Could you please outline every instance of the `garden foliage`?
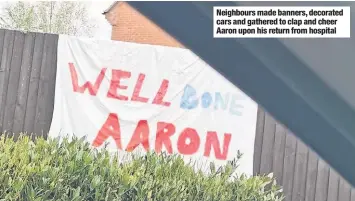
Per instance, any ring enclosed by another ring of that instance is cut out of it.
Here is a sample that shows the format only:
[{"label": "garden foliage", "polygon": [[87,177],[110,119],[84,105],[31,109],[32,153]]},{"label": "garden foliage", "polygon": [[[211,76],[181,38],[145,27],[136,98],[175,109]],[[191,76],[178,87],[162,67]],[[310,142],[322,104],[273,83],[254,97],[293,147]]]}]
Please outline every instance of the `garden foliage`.
[{"label": "garden foliage", "polygon": [[26,136],[22,136],[16,141],[11,138],[1,137],[0,142],[0,200],[13,201],[42,201],[47,200],[78,201],[132,201],[184,201],[199,201],[280,201],[282,197],[280,188],[275,184],[273,178],[258,176],[251,177],[239,176],[231,176],[236,167],[236,160],[221,168],[217,169],[211,164],[211,172],[207,174],[200,171],[195,171],[190,165],[186,165],[181,157],[171,155],[148,153],[147,155],[134,157],[129,162],[121,163],[119,157],[105,150],[92,149],[85,139],[73,139],[65,138],[61,140],[37,138],[33,140]]}]

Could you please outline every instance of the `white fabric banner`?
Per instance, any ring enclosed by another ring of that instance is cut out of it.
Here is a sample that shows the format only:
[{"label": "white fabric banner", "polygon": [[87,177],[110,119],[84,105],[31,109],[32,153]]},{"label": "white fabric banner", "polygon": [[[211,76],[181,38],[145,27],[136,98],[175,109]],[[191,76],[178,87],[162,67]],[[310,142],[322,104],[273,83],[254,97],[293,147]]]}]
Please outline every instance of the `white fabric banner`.
[{"label": "white fabric banner", "polygon": [[93,147],[101,147],[108,143],[108,148],[121,151],[150,150],[181,154],[186,158],[205,161],[212,161],[219,165],[225,164],[227,160],[235,158],[238,150],[243,154],[240,164],[239,171],[247,174],[252,174],[257,105],[252,100],[213,69],[188,50],[176,48],[120,42],[83,39],[60,35],[58,45],[58,57],[54,112],[49,137],[56,137],[65,135],[86,136]]}]

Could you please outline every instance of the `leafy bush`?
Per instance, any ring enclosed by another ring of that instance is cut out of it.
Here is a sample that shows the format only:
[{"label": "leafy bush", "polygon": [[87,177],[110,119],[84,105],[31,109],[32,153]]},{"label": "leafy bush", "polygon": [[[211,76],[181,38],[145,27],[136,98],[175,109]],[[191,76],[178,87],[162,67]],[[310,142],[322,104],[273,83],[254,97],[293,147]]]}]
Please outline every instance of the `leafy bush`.
[{"label": "leafy bush", "polygon": [[210,175],[195,171],[191,166],[185,164],[181,157],[149,153],[145,156],[135,157],[130,162],[120,163],[118,156],[110,154],[107,150],[92,149],[85,139],[62,139],[60,143],[59,139],[48,139],[38,138],[32,141],[30,137],[22,136],[15,142],[12,138],[0,137],[0,199],[8,201],[22,200],[33,201],[51,200],[74,201],[111,201],[118,200],[123,201],[127,200],[147,201],[186,200],[190,201],[195,200],[207,201],[211,200],[222,201],[226,200],[241,201],[281,201],[280,189],[273,182],[274,180],[268,177],[230,177],[235,169],[235,161],[217,170],[213,170],[213,165]]}]

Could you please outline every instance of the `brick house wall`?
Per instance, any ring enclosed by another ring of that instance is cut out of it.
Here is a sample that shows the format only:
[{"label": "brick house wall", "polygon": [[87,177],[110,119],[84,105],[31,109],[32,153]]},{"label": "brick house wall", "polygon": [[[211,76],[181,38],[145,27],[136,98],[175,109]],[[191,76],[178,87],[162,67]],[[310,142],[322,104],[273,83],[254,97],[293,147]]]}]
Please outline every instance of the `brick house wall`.
[{"label": "brick house wall", "polygon": [[158,26],[134,9],[128,3],[120,1],[113,4],[108,10],[104,12],[105,16],[108,21],[112,26],[112,30],[111,39],[114,40],[147,44],[168,46],[175,47],[182,47],[184,46],[164,31]]}]

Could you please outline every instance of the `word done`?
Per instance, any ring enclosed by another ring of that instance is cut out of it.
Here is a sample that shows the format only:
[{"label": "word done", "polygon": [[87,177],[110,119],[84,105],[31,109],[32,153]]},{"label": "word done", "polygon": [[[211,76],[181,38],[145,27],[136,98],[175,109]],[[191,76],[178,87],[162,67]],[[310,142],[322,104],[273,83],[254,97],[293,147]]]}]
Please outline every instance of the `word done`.
[{"label": "word done", "polygon": [[238,99],[238,96],[234,94],[234,95],[231,96],[228,92],[224,96],[219,92],[215,92],[213,97],[212,92],[203,92],[201,96],[199,97],[197,96],[197,92],[195,88],[189,85],[185,85],[184,92],[182,96],[180,104],[180,108],[188,110],[194,109],[200,106],[200,107],[204,109],[208,108],[212,108],[215,110],[228,110],[230,114],[235,115],[241,116],[242,114],[243,105],[239,104],[238,103],[237,101],[242,99]]}]

